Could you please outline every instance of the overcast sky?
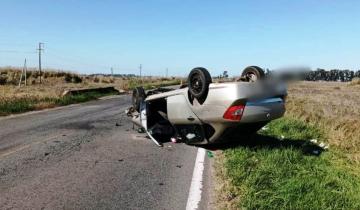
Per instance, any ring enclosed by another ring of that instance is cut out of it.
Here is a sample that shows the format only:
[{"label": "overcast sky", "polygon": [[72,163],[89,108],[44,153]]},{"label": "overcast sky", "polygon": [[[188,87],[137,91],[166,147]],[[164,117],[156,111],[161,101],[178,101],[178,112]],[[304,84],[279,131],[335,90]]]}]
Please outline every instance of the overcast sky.
[{"label": "overcast sky", "polygon": [[360,53],[360,1],[311,0],[295,1],[284,0],[268,1],[253,0],[245,1],[233,0],[216,1],[160,0],[115,0],[111,1],[85,0],[38,1],[2,0],[0,4],[0,66],[21,66],[26,56],[30,66],[37,66],[36,46],[39,41],[44,42],[43,66],[48,67],[76,71],[82,73],[109,73],[112,66],[115,73],[137,73],[139,64],[143,64],[143,74],[148,75],[164,75],[167,67],[170,75],[186,75],[192,67],[205,66],[214,76],[227,69],[231,75],[239,74],[245,66],[254,65],[272,69],[287,66],[307,66],[311,67],[360,69],[359,57]]}]

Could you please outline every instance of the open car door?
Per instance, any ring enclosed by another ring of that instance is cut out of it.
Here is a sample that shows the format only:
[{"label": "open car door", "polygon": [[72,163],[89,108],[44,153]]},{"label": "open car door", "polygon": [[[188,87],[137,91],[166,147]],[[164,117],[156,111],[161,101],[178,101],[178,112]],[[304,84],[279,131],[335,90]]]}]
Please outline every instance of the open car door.
[{"label": "open car door", "polygon": [[140,122],[146,133],[153,142],[158,146],[162,146],[162,143],[161,143],[154,138],[151,134],[148,129],[147,114],[148,114],[147,103],[144,101],[143,100],[140,104]]}]

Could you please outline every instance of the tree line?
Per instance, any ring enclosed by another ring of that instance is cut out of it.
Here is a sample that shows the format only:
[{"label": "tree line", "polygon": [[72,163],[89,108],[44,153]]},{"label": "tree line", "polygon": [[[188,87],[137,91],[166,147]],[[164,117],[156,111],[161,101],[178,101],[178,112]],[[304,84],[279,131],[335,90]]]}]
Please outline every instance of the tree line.
[{"label": "tree line", "polygon": [[304,79],[304,80],[309,81],[317,81],[321,80],[326,81],[336,81],[347,82],[351,81],[354,77],[360,77],[360,70],[356,71],[347,70],[343,70],[335,69],[327,71],[323,69],[318,69],[314,71],[305,72]]},{"label": "tree line", "polygon": [[319,69],[313,70],[305,70],[305,69],[297,71],[271,71],[267,69],[266,72],[267,75],[274,75],[279,76],[284,79],[287,80],[295,80],[316,81],[334,81],[347,82],[352,81],[352,79],[357,77],[360,78],[360,70],[356,71],[348,70],[342,70],[338,69],[328,70],[317,68]]}]

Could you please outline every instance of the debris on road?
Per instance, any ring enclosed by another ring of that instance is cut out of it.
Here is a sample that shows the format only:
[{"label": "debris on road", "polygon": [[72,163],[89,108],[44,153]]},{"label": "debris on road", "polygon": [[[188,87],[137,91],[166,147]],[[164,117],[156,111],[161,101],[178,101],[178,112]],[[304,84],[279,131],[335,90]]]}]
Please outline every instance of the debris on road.
[{"label": "debris on road", "polygon": [[145,129],[141,127],[140,127],[137,129],[138,133],[145,133]]},{"label": "debris on road", "polygon": [[207,151],[207,155],[209,158],[213,158],[214,156],[212,152],[211,151]]},{"label": "debris on road", "polygon": [[170,139],[172,143],[177,143],[177,138],[173,137],[170,138],[172,139]]}]

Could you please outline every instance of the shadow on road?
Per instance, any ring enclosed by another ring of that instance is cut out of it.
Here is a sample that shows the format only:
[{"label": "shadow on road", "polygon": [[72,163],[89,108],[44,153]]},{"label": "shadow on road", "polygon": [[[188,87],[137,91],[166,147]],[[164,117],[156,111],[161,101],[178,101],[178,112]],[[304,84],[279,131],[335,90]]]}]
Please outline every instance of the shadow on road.
[{"label": "shadow on road", "polygon": [[290,139],[279,139],[274,137],[257,134],[252,135],[244,137],[243,138],[229,139],[229,141],[225,143],[201,146],[204,148],[210,150],[223,150],[231,148],[244,147],[248,148],[252,150],[265,149],[272,149],[291,148],[299,150],[305,155],[319,156],[324,150],[323,148],[307,140],[297,139],[298,140]]}]

